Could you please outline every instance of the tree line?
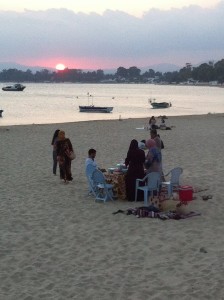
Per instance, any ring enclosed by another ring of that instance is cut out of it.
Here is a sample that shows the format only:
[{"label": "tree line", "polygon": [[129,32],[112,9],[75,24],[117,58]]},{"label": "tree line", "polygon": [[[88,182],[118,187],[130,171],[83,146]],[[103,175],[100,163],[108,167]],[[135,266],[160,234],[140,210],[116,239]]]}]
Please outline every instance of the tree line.
[{"label": "tree line", "polygon": [[120,67],[117,69],[115,74],[105,74],[103,70],[100,69],[96,71],[89,71],[85,72],[80,69],[66,69],[62,71],[56,71],[52,72],[47,69],[43,69],[34,73],[29,69],[23,71],[16,69],[5,69],[0,72],[0,82],[53,82],[92,83],[110,82],[115,83],[120,83],[124,82],[131,83],[146,83],[150,82],[157,83],[165,83],[169,84],[174,83],[193,82],[203,82],[205,83],[215,81],[220,84],[224,84],[224,59],[223,59],[215,63],[211,61],[208,63],[204,63],[194,68],[190,63],[186,63],[186,65],[178,71],[161,73],[163,72],[155,72],[152,68],[142,74],[140,69],[135,66],[128,68]]}]

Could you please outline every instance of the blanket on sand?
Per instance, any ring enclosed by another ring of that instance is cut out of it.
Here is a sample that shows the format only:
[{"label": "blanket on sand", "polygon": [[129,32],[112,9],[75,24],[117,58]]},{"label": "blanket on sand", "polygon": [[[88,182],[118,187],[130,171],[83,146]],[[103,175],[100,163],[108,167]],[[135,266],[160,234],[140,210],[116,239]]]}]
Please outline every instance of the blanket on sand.
[{"label": "blanket on sand", "polygon": [[176,220],[185,219],[190,217],[202,215],[200,213],[194,212],[193,211],[186,214],[181,214],[174,211],[162,212],[160,212],[157,208],[148,206],[150,207],[143,207],[129,208],[126,210],[119,210],[115,212],[113,212],[114,215],[120,213],[122,213],[128,215],[133,215],[139,218],[147,217],[150,218],[158,218],[162,220],[174,219]]}]

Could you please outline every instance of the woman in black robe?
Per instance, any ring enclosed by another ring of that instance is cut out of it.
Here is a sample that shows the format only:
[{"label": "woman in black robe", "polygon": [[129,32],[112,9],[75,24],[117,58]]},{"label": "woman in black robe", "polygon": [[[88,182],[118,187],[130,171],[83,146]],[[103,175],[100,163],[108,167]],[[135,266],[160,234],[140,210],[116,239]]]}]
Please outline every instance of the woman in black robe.
[{"label": "woman in black robe", "polygon": [[[128,166],[128,169],[125,181],[126,185],[126,193],[128,201],[134,201],[135,199],[135,195],[136,179],[140,179],[144,178],[144,172],[145,154],[143,150],[138,148],[138,143],[135,139],[131,141],[125,162],[125,165]],[[137,200],[139,201],[143,200],[143,194],[139,190]]]},{"label": "woman in black robe", "polygon": [[59,131],[58,138],[58,140],[56,144],[57,159],[59,163],[60,173],[60,179],[62,179],[66,182],[68,181],[72,181],[73,179],[71,171],[71,160],[68,155],[70,151],[73,151],[73,147],[71,143],[70,139],[65,137],[65,132],[63,131]]}]

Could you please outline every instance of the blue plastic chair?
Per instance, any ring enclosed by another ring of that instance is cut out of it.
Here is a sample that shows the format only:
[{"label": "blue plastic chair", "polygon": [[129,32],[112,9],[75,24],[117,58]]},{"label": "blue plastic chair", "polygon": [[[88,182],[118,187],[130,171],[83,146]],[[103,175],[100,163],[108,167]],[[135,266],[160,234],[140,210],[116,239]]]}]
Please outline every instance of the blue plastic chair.
[{"label": "blue plastic chair", "polygon": [[94,165],[88,164],[86,167],[86,175],[89,187],[89,193],[87,194],[91,195],[96,196],[96,187],[94,187],[94,184],[92,179],[92,175],[93,173],[96,169],[96,167],[92,166]]},{"label": "blue plastic chair", "polygon": [[171,180],[160,183],[163,184],[161,185],[167,187],[168,197],[170,197],[171,196],[173,191],[173,187],[178,187],[180,186],[179,179],[180,181],[180,176],[183,172],[183,169],[179,167],[175,167],[177,168],[174,168],[165,175],[165,176],[169,176],[170,174],[170,179]]},{"label": "blue plastic chair", "polygon": [[111,184],[107,184],[106,181],[104,174],[99,170],[97,169],[95,169],[92,175],[93,189],[94,187],[95,195],[95,200],[98,200],[106,202],[108,200],[113,200],[113,185]]},{"label": "blue plastic chair", "polygon": [[[161,175],[160,172],[150,172],[142,179],[136,179],[135,199],[136,202],[137,200],[137,194],[138,190],[142,190],[144,193],[144,206],[146,206],[148,205],[148,201],[149,195],[155,191],[156,191],[158,195],[159,192],[160,182]],[[146,184],[142,186],[140,186],[140,182],[144,182]]]}]

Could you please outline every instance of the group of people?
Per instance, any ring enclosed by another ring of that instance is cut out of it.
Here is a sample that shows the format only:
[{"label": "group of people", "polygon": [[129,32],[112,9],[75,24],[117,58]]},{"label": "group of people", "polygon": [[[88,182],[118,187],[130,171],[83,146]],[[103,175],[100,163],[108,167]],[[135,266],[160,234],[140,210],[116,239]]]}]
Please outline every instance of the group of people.
[{"label": "group of people", "polygon": [[[150,172],[160,172],[162,178],[162,155],[161,150],[164,147],[162,141],[157,133],[157,129],[151,129],[150,134],[151,138],[147,140],[143,140],[139,143],[137,140],[133,139],[130,144],[125,161],[125,164],[128,169],[125,180],[126,190],[126,196],[129,201],[134,201],[135,195],[136,179],[143,179],[146,174]],[[53,147],[53,174],[56,175],[57,169],[57,163],[59,166],[60,174],[60,178],[66,182],[74,180],[73,179],[71,171],[71,159],[68,154],[71,150],[74,152],[72,144],[69,138],[66,138],[64,131],[57,129],[54,134],[52,140],[51,144]],[[88,157],[85,162],[85,166],[86,168],[90,163],[94,168],[98,168],[97,164],[95,160],[96,154],[96,150],[92,148],[88,150]],[[143,195],[139,194],[138,196],[138,200],[143,200]],[[148,150],[146,154],[145,153],[146,148]],[[107,171],[105,170],[99,169],[102,171]]]},{"label": "group of people", "polygon": [[[130,144],[125,161],[125,165],[129,168],[128,169],[125,180],[126,186],[126,194],[128,201],[135,201],[135,195],[136,179],[143,179],[146,173],[153,172],[160,172],[162,178],[163,175],[162,170],[162,155],[161,151],[162,147],[162,142],[158,134],[156,129],[151,129],[150,134],[151,138],[145,141],[145,146],[148,151],[145,155],[142,145],[144,145],[144,139],[139,144],[137,140],[133,139]],[[143,200],[143,195],[139,192],[137,197],[138,201]]]},{"label": "group of people", "polygon": [[59,165],[60,175],[60,179],[64,180],[64,182],[72,181],[73,179],[71,171],[71,160],[70,155],[71,151],[74,153],[73,147],[71,142],[70,139],[65,137],[65,132],[62,130],[57,129],[54,134],[52,140],[51,144],[53,147],[53,174],[56,175],[57,168],[57,164]]},{"label": "group of people", "polygon": [[[64,180],[65,182],[72,181],[73,179],[71,169],[71,159],[69,156],[70,151],[74,152],[74,150],[71,142],[70,139],[65,137],[65,132],[59,129],[58,129],[54,132],[51,144],[53,148],[53,174],[56,175],[57,169],[57,165],[59,165],[60,177],[60,179]],[[96,161],[95,162],[96,150],[92,148],[88,150],[88,157],[85,162],[85,167],[90,164],[91,165],[95,168],[98,168]],[[107,171],[104,169],[99,169],[99,170],[103,171]]]},{"label": "group of people", "polygon": [[166,126],[165,120],[168,119],[166,116],[162,116],[158,117],[160,118],[160,124],[158,125],[156,124],[157,122],[156,118],[153,115],[149,120],[149,128],[150,130],[153,129],[171,130],[171,127]]}]

